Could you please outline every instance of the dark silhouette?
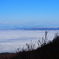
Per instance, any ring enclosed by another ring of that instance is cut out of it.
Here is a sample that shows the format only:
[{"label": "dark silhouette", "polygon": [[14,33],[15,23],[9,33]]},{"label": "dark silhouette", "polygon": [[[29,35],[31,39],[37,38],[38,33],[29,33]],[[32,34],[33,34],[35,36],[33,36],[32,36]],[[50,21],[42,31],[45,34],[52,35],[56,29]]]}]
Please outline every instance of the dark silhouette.
[{"label": "dark silhouette", "polygon": [[0,54],[0,59],[59,59],[59,36],[57,36],[52,40],[54,41],[50,42],[47,44],[40,47],[35,50],[28,51],[24,51],[16,53],[10,54]]}]

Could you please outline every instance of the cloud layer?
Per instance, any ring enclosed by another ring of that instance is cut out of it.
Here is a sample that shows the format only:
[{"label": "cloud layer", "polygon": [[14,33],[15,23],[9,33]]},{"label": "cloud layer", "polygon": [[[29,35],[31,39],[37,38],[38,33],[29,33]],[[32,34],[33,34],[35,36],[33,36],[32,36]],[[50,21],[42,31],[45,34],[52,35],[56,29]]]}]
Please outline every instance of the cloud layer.
[{"label": "cloud layer", "polygon": [[[26,47],[24,45],[27,43],[31,42],[31,39],[34,44],[35,42],[36,44],[37,40],[41,40],[42,38],[43,36],[44,38],[45,32],[46,31],[33,31],[19,30],[8,30],[2,31],[1,29],[0,34],[0,52],[13,52],[17,51],[17,48],[22,47]],[[53,39],[56,32],[59,32],[59,31],[48,31],[48,40],[52,40]]]}]

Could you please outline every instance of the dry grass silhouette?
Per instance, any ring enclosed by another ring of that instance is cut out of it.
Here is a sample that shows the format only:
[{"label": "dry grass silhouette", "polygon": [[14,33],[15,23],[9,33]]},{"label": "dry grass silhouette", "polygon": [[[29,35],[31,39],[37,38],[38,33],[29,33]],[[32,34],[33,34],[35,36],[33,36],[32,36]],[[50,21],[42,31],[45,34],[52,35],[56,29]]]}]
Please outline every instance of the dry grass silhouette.
[{"label": "dry grass silhouette", "polygon": [[[37,43],[38,45],[38,47],[41,43],[41,47],[39,47],[35,50],[34,47],[35,49],[35,43],[34,45],[31,41],[31,44],[26,43],[28,44],[26,44],[27,48],[25,49],[22,50],[24,51],[19,51],[16,53],[4,53],[2,54],[1,52],[0,57],[0,59],[59,59],[59,36],[57,34],[55,37],[52,41],[53,42],[48,42],[47,44],[47,32],[45,32],[45,38],[42,38],[42,43],[39,39]],[[18,48],[18,50],[19,50],[19,49]],[[27,49],[27,50],[26,51],[26,49]]]}]

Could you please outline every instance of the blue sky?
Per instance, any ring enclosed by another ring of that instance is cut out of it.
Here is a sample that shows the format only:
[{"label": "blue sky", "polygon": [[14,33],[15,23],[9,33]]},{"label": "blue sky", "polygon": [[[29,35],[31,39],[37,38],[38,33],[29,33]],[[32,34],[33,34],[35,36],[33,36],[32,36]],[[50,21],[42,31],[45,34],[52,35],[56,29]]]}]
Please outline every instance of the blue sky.
[{"label": "blue sky", "polygon": [[0,26],[13,26],[26,27],[58,27],[59,25],[59,0],[0,0]]}]

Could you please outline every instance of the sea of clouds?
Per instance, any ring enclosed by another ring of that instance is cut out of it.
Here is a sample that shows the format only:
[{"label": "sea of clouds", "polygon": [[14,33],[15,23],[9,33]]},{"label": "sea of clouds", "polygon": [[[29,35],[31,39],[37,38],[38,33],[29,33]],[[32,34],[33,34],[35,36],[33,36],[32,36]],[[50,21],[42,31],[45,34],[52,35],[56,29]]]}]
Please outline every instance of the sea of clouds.
[{"label": "sea of clouds", "polygon": [[[19,48],[20,48],[21,51],[21,48],[26,46],[26,43],[28,43],[32,42],[36,44],[37,41],[42,39],[42,37],[45,37],[45,30],[40,31],[42,30],[0,30],[0,53],[3,52],[16,52],[18,47]],[[49,41],[53,40],[53,39],[55,35],[55,33],[59,32],[59,30],[49,30],[48,33],[47,37]]]}]

